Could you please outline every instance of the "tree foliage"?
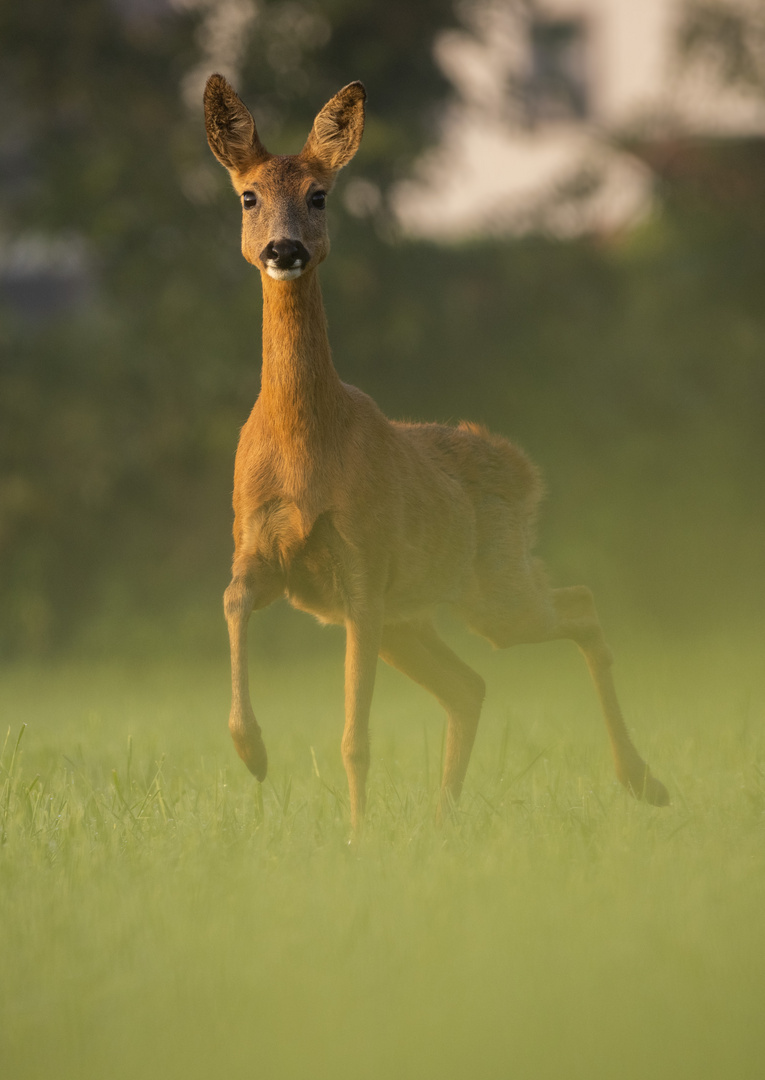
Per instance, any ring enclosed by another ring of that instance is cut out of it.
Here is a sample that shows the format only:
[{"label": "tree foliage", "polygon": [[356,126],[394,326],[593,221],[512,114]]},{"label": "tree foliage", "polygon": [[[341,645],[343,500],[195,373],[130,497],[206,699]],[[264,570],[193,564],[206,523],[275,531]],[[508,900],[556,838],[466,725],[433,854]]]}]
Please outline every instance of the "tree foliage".
[{"label": "tree foliage", "polygon": [[[29,0],[0,8],[4,112],[0,121],[0,171],[4,192],[0,286],[0,650],[7,653],[67,644],[97,627],[119,627],[137,611],[160,621],[183,612],[193,641],[215,626],[229,558],[231,468],[237,433],[257,393],[260,331],[258,278],[238,254],[239,208],[206,145],[195,85],[213,63],[211,19],[223,4]],[[440,419],[476,418],[517,437],[543,465],[553,492],[544,533],[547,554],[559,579],[607,580],[610,593],[666,618],[693,594],[697,577],[674,573],[680,562],[701,572],[736,522],[737,558],[716,574],[719,593],[741,592],[740,567],[753,565],[761,524],[765,330],[761,159],[751,146],[744,163],[724,149],[700,171],[665,175],[666,214],[619,248],[584,242],[563,246],[540,238],[451,249],[388,242],[374,221],[347,214],[341,188],[332,204],[333,253],[322,271],[333,345],[341,375],[366,389],[393,415]],[[434,117],[446,88],[429,55],[434,34],[455,17],[444,2],[333,0],[320,4],[263,1],[229,54],[242,95],[254,108],[266,146],[279,151],[299,148],[317,108],[341,85],[360,76],[369,90],[369,126],[352,174],[384,190],[435,132]],[[737,177],[739,197],[727,200],[725,175]]]}]

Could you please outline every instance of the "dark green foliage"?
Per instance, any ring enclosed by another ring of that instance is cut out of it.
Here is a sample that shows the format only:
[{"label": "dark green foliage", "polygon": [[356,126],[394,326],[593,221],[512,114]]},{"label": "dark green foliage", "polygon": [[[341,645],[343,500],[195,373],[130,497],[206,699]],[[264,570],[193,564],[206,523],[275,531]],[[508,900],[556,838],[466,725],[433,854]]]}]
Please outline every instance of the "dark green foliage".
[{"label": "dark green foliage", "polygon": [[699,59],[708,65],[711,60],[725,83],[757,88],[761,90],[765,87],[765,14],[760,4],[743,0],[733,3],[728,0],[687,0],[681,10],[677,34],[680,54],[689,63]]},{"label": "dark green foliage", "polygon": [[[197,642],[218,633],[218,596],[227,581],[232,460],[238,431],[258,391],[260,282],[238,253],[239,210],[225,175],[206,147],[200,110],[184,105],[180,82],[199,61],[196,16],[157,7],[155,15],[126,18],[131,6],[84,0],[73,7],[32,0],[0,11],[4,55],[0,167],[5,192],[0,231],[10,243],[33,232],[51,235],[83,252],[74,304],[40,305],[40,281],[20,298],[6,272],[0,325],[0,652],[64,645],[110,622],[118,638],[128,617],[191,619],[186,638]],[[557,582],[586,581],[634,611],[677,622],[745,605],[760,586],[765,332],[761,156],[754,148],[705,153],[705,166],[664,176],[665,215],[619,247],[535,239],[451,248],[383,242],[372,220],[357,221],[343,211],[342,184],[331,202],[333,252],[322,272],[333,345],[340,374],[372,394],[390,415],[422,419],[476,418],[517,438],[544,468],[552,494],[543,522],[543,545]],[[300,148],[316,109],[343,83],[362,77],[369,92],[369,127],[352,172],[386,187],[422,144],[444,86],[429,57],[433,35],[453,18],[449,4],[334,2],[315,7],[266,4],[244,61],[239,88],[256,113],[266,145],[276,150]],[[301,45],[298,77],[283,11],[312,13],[315,33]]]}]

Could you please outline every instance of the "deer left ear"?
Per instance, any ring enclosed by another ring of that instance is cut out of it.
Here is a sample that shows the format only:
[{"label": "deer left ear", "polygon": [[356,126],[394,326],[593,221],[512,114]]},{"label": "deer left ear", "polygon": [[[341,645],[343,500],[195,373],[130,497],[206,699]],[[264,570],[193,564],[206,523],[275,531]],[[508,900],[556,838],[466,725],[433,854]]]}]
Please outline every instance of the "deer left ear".
[{"label": "deer left ear", "polygon": [[270,156],[260,142],[253,117],[225,78],[218,74],[212,74],[207,81],[204,94],[205,122],[208,142],[214,155],[230,172],[240,172],[257,164]]},{"label": "deer left ear", "polygon": [[364,126],[364,111],[366,92],[362,83],[357,81],[349,84],[337,93],[316,116],[311,132],[301,153],[302,157],[316,161],[327,170],[334,172],[345,166],[354,156],[360,143]]}]

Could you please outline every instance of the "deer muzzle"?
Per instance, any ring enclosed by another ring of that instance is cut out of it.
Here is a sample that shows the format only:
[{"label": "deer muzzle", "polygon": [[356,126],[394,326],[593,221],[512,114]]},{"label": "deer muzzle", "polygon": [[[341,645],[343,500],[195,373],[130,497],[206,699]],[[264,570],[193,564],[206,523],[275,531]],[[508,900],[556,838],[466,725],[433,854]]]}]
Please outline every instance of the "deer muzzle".
[{"label": "deer muzzle", "polygon": [[281,239],[269,242],[260,254],[260,259],[269,276],[277,280],[290,280],[302,274],[310,260],[310,254],[300,240]]}]

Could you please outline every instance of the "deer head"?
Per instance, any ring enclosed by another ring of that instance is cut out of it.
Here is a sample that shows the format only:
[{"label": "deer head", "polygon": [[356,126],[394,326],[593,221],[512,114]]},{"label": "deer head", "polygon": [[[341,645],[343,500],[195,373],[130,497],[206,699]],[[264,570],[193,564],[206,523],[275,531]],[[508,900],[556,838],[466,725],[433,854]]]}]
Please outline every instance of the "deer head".
[{"label": "deer head", "polygon": [[290,280],[317,266],[330,252],[324,202],[333,186],[337,172],[350,161],[358,149],[364,126],[365,89],[360,82],[352,82],[337,93],[317,115],[305,145],[298,155],[271,155],[260,141],[252,115],[223,76],[214,73],[207,81],[204,98],[207,139],[213,153],[227,169],[242,205],[242,252],[247,261],[276,280]]}]

